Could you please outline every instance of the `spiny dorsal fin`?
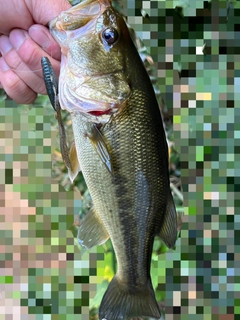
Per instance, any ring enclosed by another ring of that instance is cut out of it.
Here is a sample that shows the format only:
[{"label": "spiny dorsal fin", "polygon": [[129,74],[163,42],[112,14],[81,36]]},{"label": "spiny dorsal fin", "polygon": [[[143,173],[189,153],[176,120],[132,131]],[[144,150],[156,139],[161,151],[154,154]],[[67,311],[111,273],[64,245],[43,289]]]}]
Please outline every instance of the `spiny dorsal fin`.
[{"label": "spiny dorsal fin", "polygon": [[71,170],[69,167],[68,170],[68,174],[71,181],[73,183],[74,180],[78,174],[81,170],[81,169],[77,154],[75,142],[73,142],[71,148],[70,147],[69,157],[71,165]]}]

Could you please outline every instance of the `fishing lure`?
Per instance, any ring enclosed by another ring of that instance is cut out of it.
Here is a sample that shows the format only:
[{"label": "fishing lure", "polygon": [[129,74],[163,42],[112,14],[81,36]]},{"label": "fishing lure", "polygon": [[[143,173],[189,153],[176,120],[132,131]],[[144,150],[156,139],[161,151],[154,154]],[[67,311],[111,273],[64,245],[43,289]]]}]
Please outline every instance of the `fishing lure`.
[{"label": "fishing lure", "polygon": [[53,108],[54,108],[55,112],[55,116],[58,122],[60,138],[60,148],[62,155],[63,160],[68,170],[72,171],[72,167],[69,155],[69,151],[67,146],[65,128],[62,120],[60,102],[59,104],[58,95],[58,84],[56,76],[50,61],[47,57],[42,57],[41,62],[44,80],[47,92],[48,95]]}]

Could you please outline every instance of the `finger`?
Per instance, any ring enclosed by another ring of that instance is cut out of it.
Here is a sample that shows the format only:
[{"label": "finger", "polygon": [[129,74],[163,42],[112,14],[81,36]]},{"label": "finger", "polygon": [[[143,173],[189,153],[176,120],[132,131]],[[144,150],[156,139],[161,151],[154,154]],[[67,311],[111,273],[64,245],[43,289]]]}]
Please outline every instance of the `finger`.
[{"label": "finger", "polygon": [[[14,47],[12,45],[8,37],[4,36],[0,36],[0,49],[4,58],[4,60],[12,71],[14,71],[32,90],[42,94],[46,93],[45,87],[41,77],[37,74],[41,75],[41,70],[34,72],[28,67],[18,54]],[[26,31],[18,30],[20,32],[24,34],[28,33]]]},{"label": "finger", "polygon": [[10,31],[14,28],[19,28],[23,29],[28,30],[30,26],[34,24],[34,21],[43,25],[47,25],[49,21],[59,15],[62,11],[66,10],[72,6],[65,0],[60,0],[56,1],[50,0],[29,0],[19,1],[1,1],[1,10],[0,29],[0,33],[8,35]]},{"label": "finger", "polygon": [[28,104],[34,102],[37,96],[37,94],[27,86],[25,82],[14,72],[13,72],[5,62],[3,57],[1,57],[0,60],[0,82],[2,86],[8,95],[9,96],[18,103]]},{"label": "finger", "polygon": [[[36,92],[41,93],[45,92],[45,88],[42,78],[43,78],[41,64],[41,60],[42,56],[47,56],[50,60],[57,75],[59,75],[60,66],[60,62],[56,60],[51,58],[37,43],[30,37],[26,31],[15,29],[10,34],[9,38],[17,53],[20,58],[28,68],[34,72],[41,80],[41,87],[44,91],[43,92],[39,90],[35,90]],[[47,45],[49,49],[53,46],[46,43],[50,41],[45,39],[43,45]],[[33,83],[34,87],[35,88],[36,83]]]},{"label": "finger", "polygon": [[[2,83],[0,81],[0,89],[3,89]],[[0,53],[0,59],[1,57],[1,51]]]},{"label": "finger", "polygon": [[38,23],[44,25],[48,25],[49,21],[53,19],[61,13],[61,12],[71,8],[71,6],[69,2],[65,0],[52,1],[46,0],[40,0],[42,1],[36,0],[35,1],[29,0],[25,0],[25,4],[26,3],[29,10],[32,14],[34,21]]},{"label": "finger", "polygon": [[26,6],[25,1],[4,1],[0,1],[1,3],[1,10],[0,29],[0,33],[3,34],[8,35],[11,30],[11,29],[16,28],[28,29],[34,22],[33,16]]},{"label": "finger", "polygon": [[60,61],[61,57],[61,52],[60,47],[53,38],[47,28],[41,25],[34,25],[29,28],[29,36],[51,57],[59,61]]}]

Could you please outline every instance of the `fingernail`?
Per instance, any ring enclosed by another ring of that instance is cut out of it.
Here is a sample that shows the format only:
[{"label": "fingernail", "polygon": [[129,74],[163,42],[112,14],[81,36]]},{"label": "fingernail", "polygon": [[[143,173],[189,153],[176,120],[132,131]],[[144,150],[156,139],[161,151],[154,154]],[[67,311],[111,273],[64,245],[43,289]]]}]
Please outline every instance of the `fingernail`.
[{"label": "fingernail", "polygon": [[11,41],[14,47],[17,49],[22,45],[27,36],[27,32],[22,30],[13,30],[10,35]]},{"label": "fingernail", "polygon": [[12,49],[12,46],[7,36],[1,36],[0,41],[0,50],[2,55],[7,53],[8,52]]},{"label": "fingernail", "polygon": [[0,58],[0,70],[3,72],[7,71],[8,69],[9,71],[9,67],[6,63],[3,58]]}]

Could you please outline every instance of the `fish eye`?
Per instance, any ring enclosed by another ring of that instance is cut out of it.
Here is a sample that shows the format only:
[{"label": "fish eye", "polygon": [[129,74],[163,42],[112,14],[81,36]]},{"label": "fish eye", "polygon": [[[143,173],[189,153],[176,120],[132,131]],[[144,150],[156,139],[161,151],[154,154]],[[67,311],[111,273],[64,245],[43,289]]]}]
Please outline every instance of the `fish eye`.
[{"label": "fish eye", "polygon": [[116,29],[112,28],[106,28],[102,33],[102,37],[107,44],[110,45],[114,44],[118,39],[118,33]]}]

